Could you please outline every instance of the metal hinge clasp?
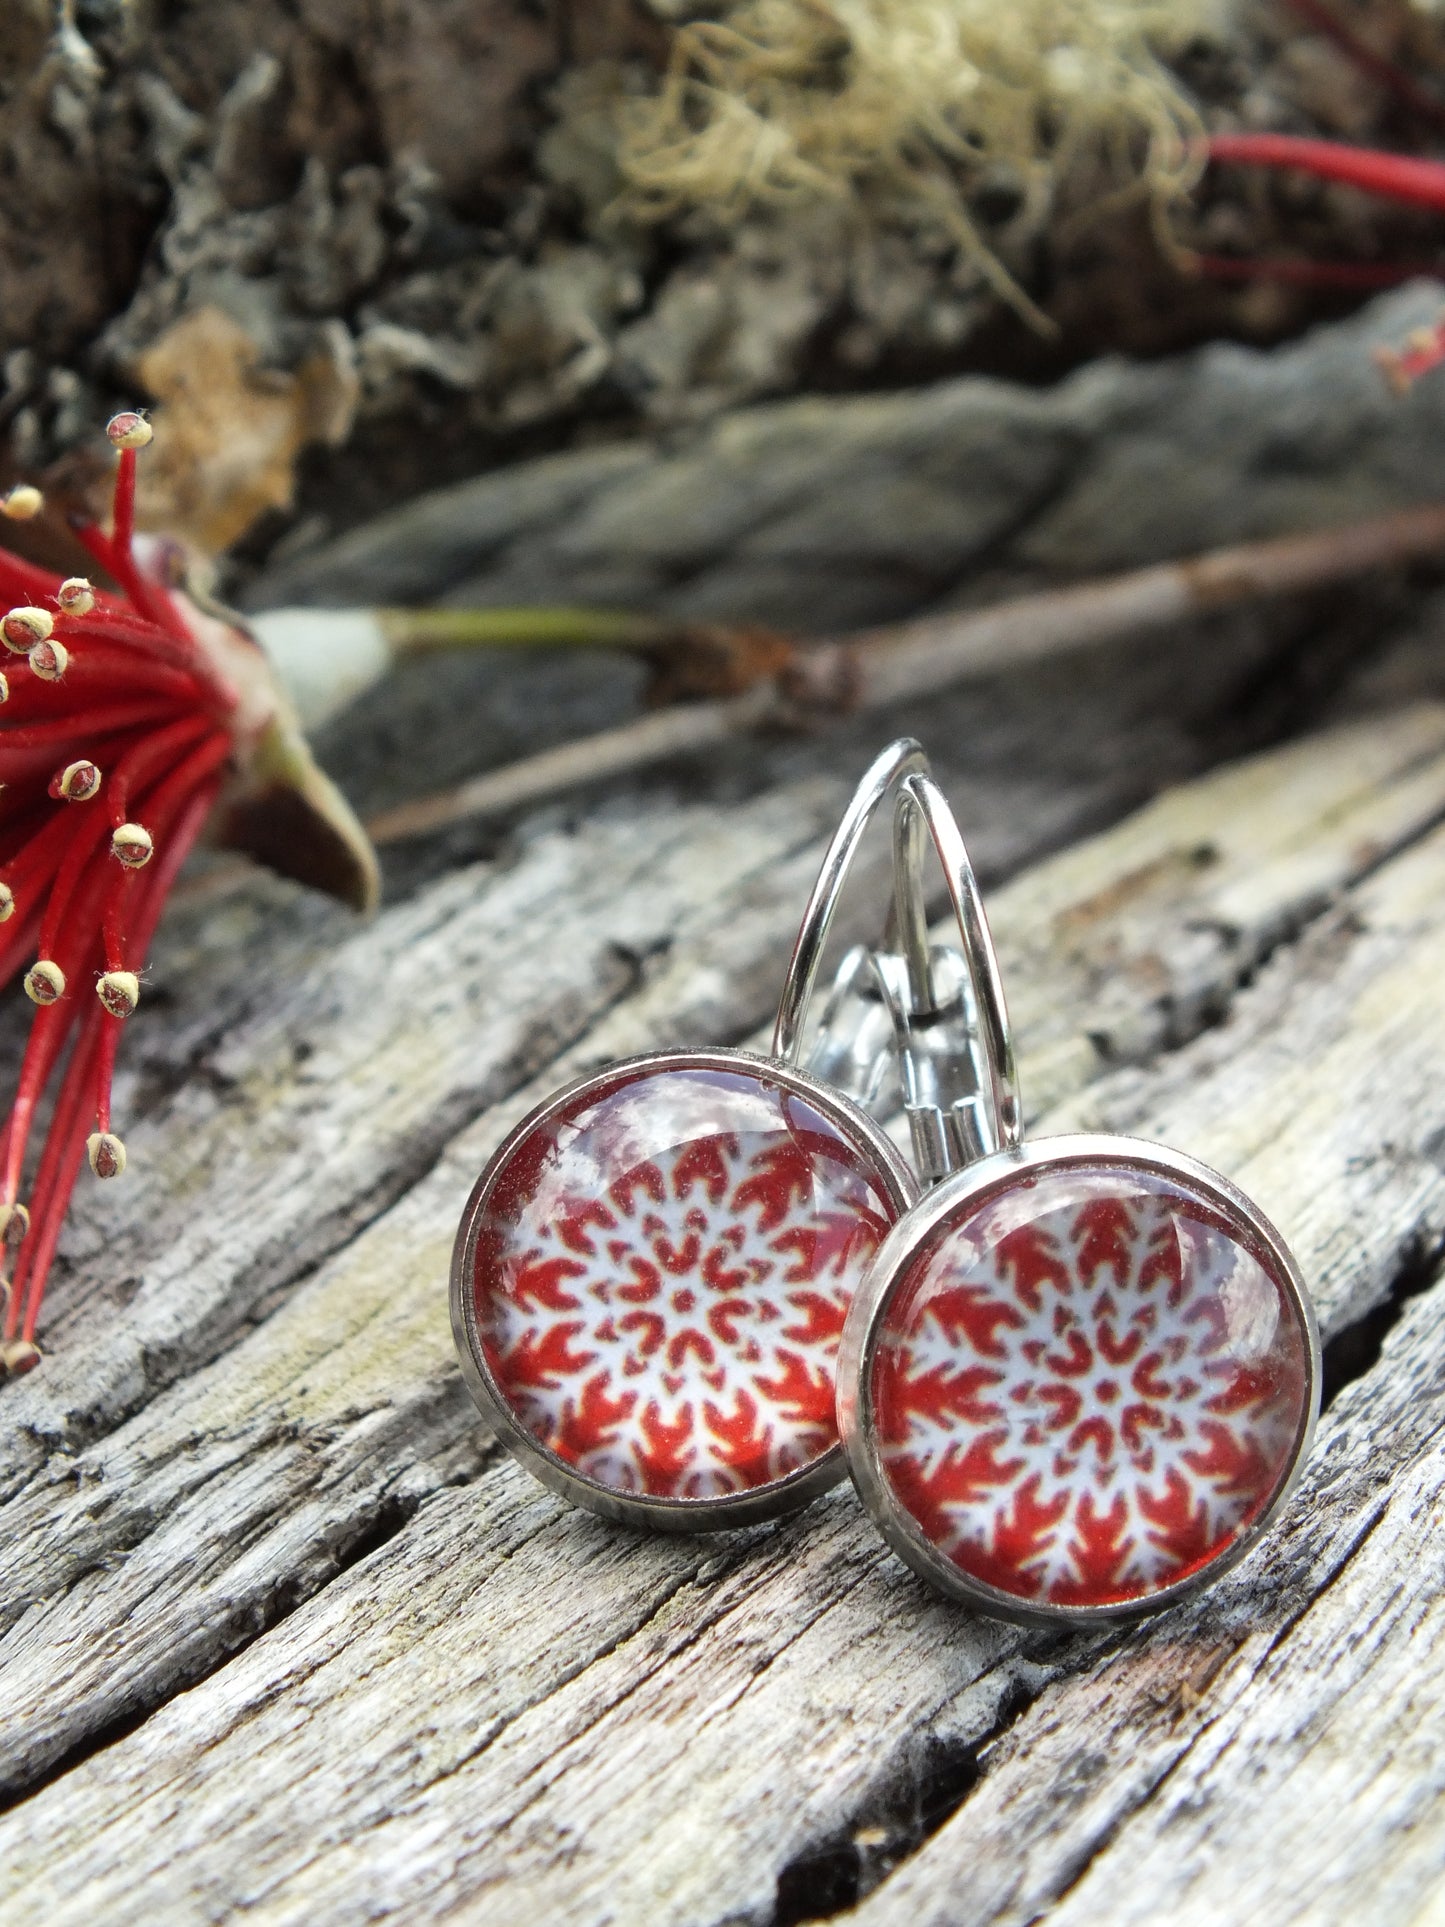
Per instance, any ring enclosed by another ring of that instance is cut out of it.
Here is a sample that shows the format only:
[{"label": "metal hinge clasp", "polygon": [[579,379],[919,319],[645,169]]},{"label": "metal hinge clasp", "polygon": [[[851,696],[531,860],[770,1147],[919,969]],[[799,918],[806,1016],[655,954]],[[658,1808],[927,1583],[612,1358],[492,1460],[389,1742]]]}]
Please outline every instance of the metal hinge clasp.
[{"label": "metal hinge clasp", "polygon": [[997,1148],[975,997],[966,961],[958,951],[943,947],[930,948],[926,1005],[915,1007],[906,958],[894,952],[857,946],[845,956],[833,983],[807,1063],[809,1072],[843,1092],[883,1121],[902,1115],[907,1118],[916,1167],[928,1185]]}]

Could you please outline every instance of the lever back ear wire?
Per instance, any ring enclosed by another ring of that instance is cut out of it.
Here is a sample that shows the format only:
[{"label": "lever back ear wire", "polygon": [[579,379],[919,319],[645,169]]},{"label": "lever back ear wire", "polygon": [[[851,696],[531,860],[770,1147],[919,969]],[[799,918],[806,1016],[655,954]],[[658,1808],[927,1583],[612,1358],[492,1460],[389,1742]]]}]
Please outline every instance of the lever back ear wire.
[{"label": "lever back ear wire", "polygon": [[690,1532],[750,1523],[792,1511],[846,1475],[836,1427],[834,1366],[846,1312],[870,1258],[918,1192],[908,1164],[854,1096],[871,1090],[893,1061],[893,1026],[864,964],[847,964],[805,1059],[809,1012],[830,927],[866,827],[904,778],[928,767],[919,744],[900,738],[866,771],[829,845],[803,917],[781,993],[771,1058],[732,1048],[650,1052],[577,1079],[524,1118],[487,1164],[462,1215],[452,1265],[452,1317],[464,1378],[501,1440],[543,1481],[578,1504],[621,1522]]},{"label": "lever back ear wire", "polygon": [[[1207,1166],[1165,1146],[1108,1134],[1024,1140],[1012,1037],[992,937],[966,849],[942,793],[924,772],[912,772],[899,784],[895,822],[898,952],[879,957],[920,1168],[937,1183],[891,1230],[852,1301],[838,1361],[838,1418],[850,1469],[865,1505],[899,1556],[944,1592],[997,1616],[1035,1624],[1086,1623],[1153,1612],[1209,1583],[1247,1554],[1286,1502],[1304,1463],[1319,1406],[1319,1343],[1312,1303],[1284,1241],[1250,1198]],[[921,864],[930,841],[941,861],[962,943],[956,984],[940,980],[940,952],[927,948]]]},{"label": "lever back ear wire", "polygon": [[854,869],[863,838],[884,805],[891,803],[902,779],[928,769],[928,758],[914,738],[899,738],[878,755],[861,780],[829,846],[807,904],[787,970],[774,1027],[772,1054],[778,1061],[802,1069],[850,1097],[878,1120],[896,1116],[903,1101],[894,1024],[878,973],[890,957],[895,938],[891,898],[880,949],[857,943],[842,956],[816,1023],[810,1021],[829,937]]},{"label": "lever back ear wire", "polygon": [[920,744],[912,738],[899,738],[879,754],[861,779],[832,839],[807,904],[788,965],[773,1031],[772,1056],[792,1068],[801,1067],[808,1017],[818,981],[826,942],[862,839],[877,812],[904,779],[928,771],[928,759]]},{"label": "lever back ear wire", "polygon": [[[926,771],[910,771],[898,786],[894,821],[894,894],[884,946],[869,959],[876,986],[890,1016],[894,1057],[916,1165],[923,1183],[931,1184],[980,1157],[1018,1143],[1022,1130],[1017,1070],[1010,1023],[995,951],[976,878],[961,836],[939,788]],[[923,869],[930,844],[940,860],[959,936],[959,947],[933,945],[928,926]]]}]

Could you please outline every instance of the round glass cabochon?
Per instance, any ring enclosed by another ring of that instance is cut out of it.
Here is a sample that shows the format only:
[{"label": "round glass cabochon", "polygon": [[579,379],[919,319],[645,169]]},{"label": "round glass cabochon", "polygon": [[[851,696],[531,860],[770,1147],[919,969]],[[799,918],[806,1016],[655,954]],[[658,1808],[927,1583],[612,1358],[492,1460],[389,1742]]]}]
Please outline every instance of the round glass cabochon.
[{"label": "round glass cabochon", "polygon": [[920,1533],[968,1578],[1038,1605],[1090,1607],[1142,1600],[1195,1574],[1225,1553],[1264,1511],[1292,1470],[1311,1402],[1308,1331],[1277,1259],[1225,1200],[1186,1183],[1121,1164],[1046,1168],[993,1192],[936,1227],[897,1279],[869,1373],[873,1416],[885,1479]]},{"label": "round glass cabochon", "polygon": [[836,1443],[835,1362],[843,1324],[861,1275],[900,1211],[881,1158],[807,1101],[760,1070],[654,1066],[592,1083],[518,1139],[492,1183],[476,1236],[473,1284],[477,1332],[493,1385],[533,1440],[579,1473],[611,1490],[697,1500],[750,1491],[805,1467]]}]

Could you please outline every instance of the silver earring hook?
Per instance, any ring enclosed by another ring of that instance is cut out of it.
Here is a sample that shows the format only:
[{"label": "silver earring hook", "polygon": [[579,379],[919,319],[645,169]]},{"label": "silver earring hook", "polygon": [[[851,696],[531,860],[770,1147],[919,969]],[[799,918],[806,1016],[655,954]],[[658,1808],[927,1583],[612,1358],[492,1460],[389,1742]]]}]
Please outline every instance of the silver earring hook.
[{"label": "silver earring hook", "polygon": [[876,758],[861,780],[828,847],[801,923],[785,978],[773,1034],[772,1055],[790,1068],[800,1067],[805,1030],[829,930],[859,844],[873,816],[903,778],[928,771],[928,759],[920,744],[912,738],[899,738]]},{"label": "silver earring hook", "polygon": [[[939,786],[925,773],[909,773],[899,786],[894,821],[895,898],[893,914],[905,975],[903,984],[892,982],[886,967],[877,972],[894,1020],[900,1069],[917,1159],[925,1177],[934,1180],[989,1151],[1015,1148],[1022,1140],[1022,1111],[1011,1028],[997,958],[976,877],[955,818]],[[941,864],[960,935],[965,981],[957,981],[955,953],[930,950],[922,870],[928,839]],[[959,1053],[959,1036],[967,1037],[967,1051]],[[954,982],[939,982],[944,966]]]}]

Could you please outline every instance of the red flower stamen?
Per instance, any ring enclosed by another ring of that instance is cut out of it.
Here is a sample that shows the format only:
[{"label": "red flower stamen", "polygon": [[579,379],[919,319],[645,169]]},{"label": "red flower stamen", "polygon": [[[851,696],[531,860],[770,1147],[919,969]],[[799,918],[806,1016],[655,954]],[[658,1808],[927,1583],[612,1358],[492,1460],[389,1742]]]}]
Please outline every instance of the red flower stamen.
[{"label": "red flower stamen", "polygon": [[[12,1105],[0,1137],[0,1261],[15,1256],[0,1353],[12,1371],[38,1361],[35,1331],[63,1217],[88,1147],[92,1170],[106,1178],[124,1171],[125,1147],[111,1129],[111,1086],[120,1031],[139,1000],[145,956],[172,883],[205,823],[237,748],[241,699],[213,658],[206,622],[181,597],[143,572],[133,544],[136,450],[151,439],[148,422],[125,414],[109,427],[118,453],[111,534],[83,526],[76,533],[119,595],[77,576],[63,580],[0,549],[0,637],[13,652],[0,733],[0,982],[24,972],[35,1011]],[[36,1116],[59,1072],[58,1088],[26,1209],[19,1200]]]},{"label": "red flower stamen", "polygon": [[1189,264],[1197,272],[1212,279],[1228,281],[1268,280],[1302,287],[1351,291],[1373,291],[1397,287],[1412,279],[1440,274],[1438,264],[1315,260],[1282,256],[1234,256],[1193,252]]},{"label": "red flower stamen", "polygon": [[[164,587],[143,575],[135,558],[129,535],[123,543],[120,539],[120,526],[118,522],[113,537],[108,537],[92,524],[80,525],[75,531],[77,538],[105,572],[117,581],[131,605],[145,620],[163,632],[178,620],[173,602]],[[116,482],[116,502],[118,510],[125,499],[127,478],[129,482],[129,508],[133,515],[135,453],[131,450],[123,450],[119,459]]]},{"label": "red flower stamen", "polygon": [[[1206,145],[1211,162],[1295,169],[1319,178],[1406,203],[1445,212],[1445,163],[1355,147],[1349,144],[1271,133],[1215,134]],[[1416,331],[1403,350],[1378,349],[1374,358],[1393,387],[1402,392],[1417,378],[1445,361],[1445,325]]]},{"label": "red flower stamen", "polygon": [[48,610],[40,607],[21,606],[11,609],[0,621],[0,639],[11,652],[28,657],[33,648],[52,634],[53,619]]},{"label": "red flower stamen", "polygon": [[87,578],[70,578],[62,582],[57,592],[57,600],[62,612],[71,615],[86,615],[94,609],[96,597],[92,586]]},{"label": "red flower stamen", "polygon": [[1295,169],[1323,179],[1410,204],[1445,210],[1445,163],[1362,148],[1345,143],[1266,132],[1216,134],[1206,144],[1211,162]]}]

